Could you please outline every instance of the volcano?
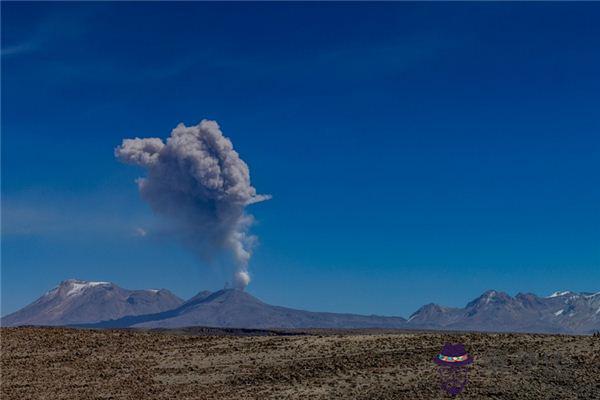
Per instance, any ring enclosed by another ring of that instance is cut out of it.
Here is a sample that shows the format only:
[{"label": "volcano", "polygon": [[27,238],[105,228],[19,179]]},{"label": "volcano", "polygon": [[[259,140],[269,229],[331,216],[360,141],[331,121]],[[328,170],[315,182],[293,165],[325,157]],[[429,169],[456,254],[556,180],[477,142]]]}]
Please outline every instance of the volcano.
[{"label": "volcano", "polygon": [[369,316],[362,315],[304,311],[267,304],[246,292],[238,289],[225,289],[212,293],[204,291],[175,309],[155,314],[129,317],[88,325],[86,327],[125,327],[148,328],[176,328],[194,326],[233,328],[249,328],[258,329],[281,328],[289,329],[296,328],[402,328],[406,326],[406,319],[399,317]]}]

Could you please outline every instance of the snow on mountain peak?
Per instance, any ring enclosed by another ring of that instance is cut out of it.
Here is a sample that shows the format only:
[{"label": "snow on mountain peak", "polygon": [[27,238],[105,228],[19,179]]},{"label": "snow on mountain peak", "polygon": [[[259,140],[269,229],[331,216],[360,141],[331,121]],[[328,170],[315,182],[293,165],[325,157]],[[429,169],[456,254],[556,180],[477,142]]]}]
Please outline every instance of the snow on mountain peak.
[{"label": "snow on mountain peak", "polygon": [[558,291],[556,292],[555,292],[551,295],[546,297],[549,298],[559,297],[573,293],[570,291]]},{"label": "snow on mountain peak", "polygon": [[87,289],[92,287],[110,285],[110,282],[102,282],[86,281],[71,280],[67,281],[70,285],[70,289],[66,292],[66,296],[74,296],[78,295],[82,293]]},{"label": "snow on mountain peak", "polygon": [[496,297],[497,293],[495,290],[491,290],[487,292],[485,298],[485,304],[489,304],[490,300],[495,297]]}]

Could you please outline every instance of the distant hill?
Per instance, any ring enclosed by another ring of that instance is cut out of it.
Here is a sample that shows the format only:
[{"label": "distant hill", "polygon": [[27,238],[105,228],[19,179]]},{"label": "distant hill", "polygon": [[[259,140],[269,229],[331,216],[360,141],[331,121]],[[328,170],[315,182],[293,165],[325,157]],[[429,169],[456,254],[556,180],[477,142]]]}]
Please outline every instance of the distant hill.
[{"label": "distant hill", "polygon": [[110,282],[94,282],[71,279],[64,281],[29,305],[18,311],[2,318],[0,322],[1,326],[34,325],[66,325],[92,323],[113,319],[117,319],[129,315],[136,315],[160,312],[175,308],[182,304],[182,300],[166,289],[132,290],[124,289]]},{"label": "distant hill", "polygon": [[108,282],[92,282],[69,280],[63,282],[30,305],[2,319],[2,326],[27,325],[65,325],[102,328],[117,327],[156,328],[179,328],[192,326],[259,329],[328,328],[350,328],[418,329],[588,334],[600,330],[600,293],[557,292],[547,298],[528,293],[512,297],[505,293],[492,290],[487,291],[461,309],[432,304],[425,305],[411,315],[408,321],[401,317],[391,317],[304,311],[267,304],[248,293],[237,289],[228,289],[215,292],[203,291],[184,302],[167,290],[144,290],[130,291]]},{"label": "distant hill", "polygon": [[409,317],[407,325],[433,329],[491,331],[529,332],[570,333],[588,334],[600,330],[600,293],[557,292],[547,297],[540,297],[530,293],[525,294],[520,293],[513,298],[506,293],[493,290],[489,290],[476,299],[470,302],[463,308],[451,308],[433,304],[423,306]]}]

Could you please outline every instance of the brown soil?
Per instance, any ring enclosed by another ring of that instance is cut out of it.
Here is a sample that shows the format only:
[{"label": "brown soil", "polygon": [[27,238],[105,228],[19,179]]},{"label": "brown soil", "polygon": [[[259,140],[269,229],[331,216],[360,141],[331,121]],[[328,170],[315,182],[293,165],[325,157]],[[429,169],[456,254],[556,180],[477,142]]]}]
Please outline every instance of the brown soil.
[{"label": "brown soil", "polygon": [[2,328],[1,333],[1,399],[335,399],[425,399],[450,398],[439,387],[436,366],[431,360],[445,342],[462,342],[476,359],[470,369],[468,386],[459,399],[600,399],[600,338],[588,337],[543,335],[313,331],[308,334],[256,331],[183,330],[177,331],[81,330],[57,328]]}]

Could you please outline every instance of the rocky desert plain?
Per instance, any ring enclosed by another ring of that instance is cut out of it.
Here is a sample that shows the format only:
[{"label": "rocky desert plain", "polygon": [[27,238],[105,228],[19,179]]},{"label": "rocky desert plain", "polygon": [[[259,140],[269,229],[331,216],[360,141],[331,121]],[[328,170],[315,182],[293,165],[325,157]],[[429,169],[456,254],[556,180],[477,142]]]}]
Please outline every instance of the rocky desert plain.
[{"label": "rocky desert plain", "polygon": [[283,331],[194,328],[174,330],[137,330],[131,329],[95,330],[35,327],[1,328],[1,400],[46,399],[384,399],[436,399],[451,398],[440,388],[436,364],[431,361],[445,342],[462,343],[474,358],[466,389],[455,398],[464,399],[600,399],[600,337],[567,335],[419,332],[374,330],[321,330]]}]

